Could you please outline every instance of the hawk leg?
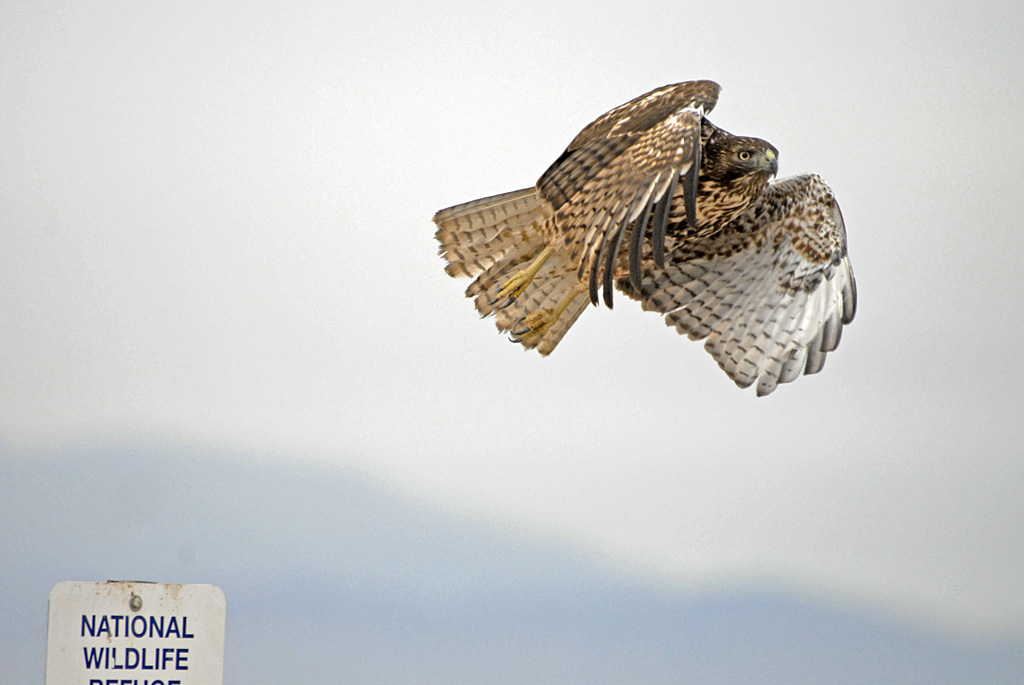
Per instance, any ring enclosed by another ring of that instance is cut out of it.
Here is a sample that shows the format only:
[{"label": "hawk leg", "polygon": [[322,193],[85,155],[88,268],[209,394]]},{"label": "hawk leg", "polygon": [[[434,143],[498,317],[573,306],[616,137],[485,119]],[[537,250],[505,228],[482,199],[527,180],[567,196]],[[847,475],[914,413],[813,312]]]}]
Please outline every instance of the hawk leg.
[{"label": "hawk leg", "polygon": [[554,252],[553,248],[549,246],[544,249],[530,264],[526,269],[519,271],[510,278],[497,292],[494,299],[488,303],[493,306],[503,299],[507,301],[502,304],[500,308],[508,307],[520,296],[533,280],[536,275]]},{"label": "hawk leg", "polygon": [[586,285],[578,284],[553,308],[532,312],[517,319],[510,330],[510,340],[515,343],[530,342],[544,335],[557,321],[562,314],[577,297],[587,290]]}]

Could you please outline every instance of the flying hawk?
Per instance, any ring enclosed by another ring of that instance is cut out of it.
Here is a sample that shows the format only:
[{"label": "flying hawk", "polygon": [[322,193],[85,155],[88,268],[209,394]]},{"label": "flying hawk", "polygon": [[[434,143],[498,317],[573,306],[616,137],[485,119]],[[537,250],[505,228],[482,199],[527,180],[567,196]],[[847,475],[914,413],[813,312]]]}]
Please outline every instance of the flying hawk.
[{"label": "flying hawk", "polygon": [[612,305],[615,288],[665,317],[665,322],[693,340],[706,339],[705,348],[740,388],[757,383],[757,395],[769,395],[778,385],[821,370],[827,353],[837,348],[843,326],[853,321],[857,289],[847,251],[844,221],[831,189],[815,174],[777,180],[778,150],[762,139],[732,135],[707,119],[721,88],[713,81],[692,81],[661,87],[611,110],[583,129],[533,187],[456,205],[436,213],[437,237],[448,275],[476,277],[466,292],[482,315],[495,315],[498,330],[510,332],[510,340],[547,356],[590,303]]}]

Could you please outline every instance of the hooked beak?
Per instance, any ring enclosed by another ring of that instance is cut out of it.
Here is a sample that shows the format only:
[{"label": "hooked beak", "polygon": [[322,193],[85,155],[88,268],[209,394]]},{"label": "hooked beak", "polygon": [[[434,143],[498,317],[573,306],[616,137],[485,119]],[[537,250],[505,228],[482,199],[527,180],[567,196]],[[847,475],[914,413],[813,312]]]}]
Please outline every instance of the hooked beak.
[{"label": "hooked beak", "polygon": [[778,170],[778,161],[777,154],[772,150],[768,150],[765,155],[767,164],[766,167],[770,170],[773,177],[777,176]]}]

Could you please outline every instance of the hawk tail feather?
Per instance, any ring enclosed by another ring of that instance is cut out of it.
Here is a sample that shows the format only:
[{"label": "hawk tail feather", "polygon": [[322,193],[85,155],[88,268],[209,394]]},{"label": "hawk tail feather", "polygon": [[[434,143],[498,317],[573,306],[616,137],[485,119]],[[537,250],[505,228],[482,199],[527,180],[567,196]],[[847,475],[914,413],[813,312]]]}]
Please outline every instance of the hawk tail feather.
[{"label": "hawk tail feather", "polygon": [[433,220],[438,227],[435,236],[441,246],[439,252],[449,262],[445,270],[453,277],[474,276],[488,269],[515,247],[517,243],[525,240],[547,219],[547,214],[538,197],[534,187],[467,202],[438,211]]},{"label": "hawk tail feather", "polygon": [[[476,277],[465,292],[482,316],[494,315],[498,330],[509,332],[520,319],[532,313],[555,308],[577,285],[576,269],[567,253],[560,248],[546,261],[523,293],[509,304],[494,301],[495,293],[520,270],[526,268],[551,242],[553,235],[546,227],[550,219],[550,211],[540,199],[534,187],[475,200],[441,210],[434,215],[434,222],[438,226],[435,236],[440,244],[439,252],[448,262],[445,272],[454,277]],[[579,297],[574,300],[548,329],[537,335],[516,336],[525,349],[537,349],[544,356],[551,352],[590,302],[587,297]]]}]

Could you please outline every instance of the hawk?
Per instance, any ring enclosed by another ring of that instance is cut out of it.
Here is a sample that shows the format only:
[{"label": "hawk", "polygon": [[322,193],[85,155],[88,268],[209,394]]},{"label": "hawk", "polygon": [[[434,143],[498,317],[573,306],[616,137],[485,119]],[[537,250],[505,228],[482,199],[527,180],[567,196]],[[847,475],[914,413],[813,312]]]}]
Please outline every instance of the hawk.
[{"label": "hawk", "polygon": [[833,192],[818,175],[808,174],[777,180],[778,150],[763,139],[732,135],[706,118],[718,100],[719,84],[704,80],[667,85],[640,96],[604,114],[582,130],[532,187],[453,206],[435,213],[436,234],[449,276],[475,277],[466,292],[482,316],[494,315],[498,328],[524,347],[549,355],[589,304],[613,306],[615,289],[640,302],[643,309],[663,313],[666,323],[693,340],[706,339],[705,348],[739,387],[755,385],[759,397],[773,392],[778,385],[821,370],[827,353],[837,348],[843,326],[852,322],[856,306],[856,284],[847,251],[845,225]]}]

